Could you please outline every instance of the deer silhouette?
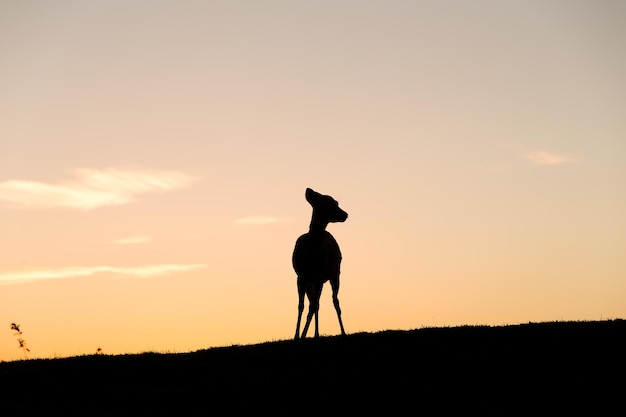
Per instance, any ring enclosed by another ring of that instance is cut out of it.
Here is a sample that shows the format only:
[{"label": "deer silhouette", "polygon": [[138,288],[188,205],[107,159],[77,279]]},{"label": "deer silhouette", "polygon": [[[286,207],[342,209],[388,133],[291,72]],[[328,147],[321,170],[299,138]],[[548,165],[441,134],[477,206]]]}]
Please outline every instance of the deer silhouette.
[{"label": "deer silhouette", "polygon": [[300,236],[296,242],[292,258],[292,264],[297,275],[298,303],[298,316],[295,334],[295,339],[299,338],[301,319],[304,308],[304,296],[307,296],[309,303],[308,313],[301,337],[305,338],[313,315],[315,315],[315,337],[319,337],[318,315],[319,309],[319,302],[323,286],[326,281],[331,281],[333,303],[336,311],[342,335],[345,335],[338,296],[339,288],[340,265],[342,258],[340,249],[335,239],[326,229],[329,222],[344,222],[349,215],[339,207],[338,202],[330,196],[321,194],[307,187],[305,197],[313,208],[309,232]]}]

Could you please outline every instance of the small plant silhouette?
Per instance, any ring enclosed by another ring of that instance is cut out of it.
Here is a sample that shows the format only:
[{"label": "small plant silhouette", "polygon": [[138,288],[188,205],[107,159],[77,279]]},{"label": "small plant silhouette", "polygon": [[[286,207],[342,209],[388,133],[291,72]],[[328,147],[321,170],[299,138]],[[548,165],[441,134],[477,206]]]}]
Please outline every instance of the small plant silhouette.
[{"label": "small plant silhouette", "polygon": [[24,356],[25,359],[28,359],[28,353],[30,352],[25,341],[22,337],[22,332],[20,328],[20,325],[15,323],[11,323],[11,330],[15,330],[16,331],[15,336],[19,336],[18,337],[19,348],[22,349]]}]

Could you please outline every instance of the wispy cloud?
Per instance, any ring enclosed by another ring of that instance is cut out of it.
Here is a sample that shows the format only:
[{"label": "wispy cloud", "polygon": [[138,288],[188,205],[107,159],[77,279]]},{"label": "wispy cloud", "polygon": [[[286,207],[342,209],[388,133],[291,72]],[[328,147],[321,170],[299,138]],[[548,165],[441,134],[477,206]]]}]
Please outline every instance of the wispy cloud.
[{"label": "wispy cloud", "polygon": [[531,150],[526,146],[516,143],[504,141],[497,142],[498,146],[514,151],[517,154],[521,155],[526,159],[536,165],[549,165],[556,166],[574,162],[581,160],[581,158],[567,153],[559,152],[552,152],[541,150]]},{"label": "wispy cloud", "polygon": [[281,222],[288,221],[288,218],[282,218],[271,216],[267,216],[260,215],[256,216],[251,216],[245,217],[235,220],[235,224],[252,225],[264,225],[276,223]]},{"label": "wispy cloud", "polygon": [[127,245],[142,244],[150,242],[151,238],[144,236],[134,236],[132,237],[122,238],[114,240],[110,242],[111,244],[120,245]]},{"label": "wispy cloud", "polygon": [[44,269],[12,272],[0,273],[0,285],[15,284],[41,280],[87,277],[103,273],[134,277],[137,278],[148,278],[166,275],[174,273],[190,271],[207,267],[203,264],[160,264],[158,265],[152,265],[132,267],[95,266],[87,267],[82,266],[51,269]]},{"label": "wispy cloud", "polygon": [[537,165],[561,165],[579,160],[579,158],[571,155],[560,153],[549,152],[543,151],[534,151],[526,154],[526,158],[532,162]]},{"label": "wispy cloud", "polygon": [[133,201],[138,194],[169,191],[186,187],[195,179],[190,176],[176,171],[148,170],[134,170],[113,168],[103,170],[87,169],[77,169],[72,172],[76,180],[55,184],[24,180],[12,180],[0,182],[0,201],[13,207],[34,209],[49,208],[63,208],[85,210],[91,210],[99,207],[123,205]]}]

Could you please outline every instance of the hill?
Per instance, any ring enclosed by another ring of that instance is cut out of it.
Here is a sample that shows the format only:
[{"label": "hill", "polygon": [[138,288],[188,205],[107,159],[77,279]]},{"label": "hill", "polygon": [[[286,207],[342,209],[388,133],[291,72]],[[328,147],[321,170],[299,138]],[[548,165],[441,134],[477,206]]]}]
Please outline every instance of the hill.
[{"label": "hill", "polygon": [[486,415],[556,415],[575,414],[609,415],[614,410],[623,410],[626,370],[626,320],[589,322],[556,322],[494,327],[472,326],[364,333],[341,336],[217,348],[182,354],[95,355],[58,359],[20,361],[0,363],[0,413],[7,416],[43,415],[86,416],[159,415],[269,414],[362,413],[449,415],[467,414]]}]

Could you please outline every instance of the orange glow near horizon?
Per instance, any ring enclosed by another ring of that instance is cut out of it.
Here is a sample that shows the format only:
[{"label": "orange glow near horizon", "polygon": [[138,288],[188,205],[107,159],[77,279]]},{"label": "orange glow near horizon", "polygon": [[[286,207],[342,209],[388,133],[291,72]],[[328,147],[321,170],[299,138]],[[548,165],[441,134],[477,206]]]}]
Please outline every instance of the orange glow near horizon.
[{"label": "orange glow near horizon", "polygon": [[[19,323],[31,357],[46,358],[96,353],[175,352],[293,338],[297,312],[296,278],[290,259],[296,238],[307,231],[312,210],[303,196],[307,186],[334,197],[349,214],[347,222],[328,225],[343,251],[340,298],[346,332],[476,324],[495,325],[558,320],[596,320],[626,317],[626,167],[620,159],[626,152],[623,110],[626,106],[623,5],[607,2],[569,5],[520,2],[416,2],[399,5],[373,1],[255,4],[190,2],[157,5],[143,0],[132,5],[114,2],[55,2],[55,6],[0,5],[0,226],[0,361],[23,358],[10,323]],[[328,284],[321,295],[320,333],[340,334]]]}]

